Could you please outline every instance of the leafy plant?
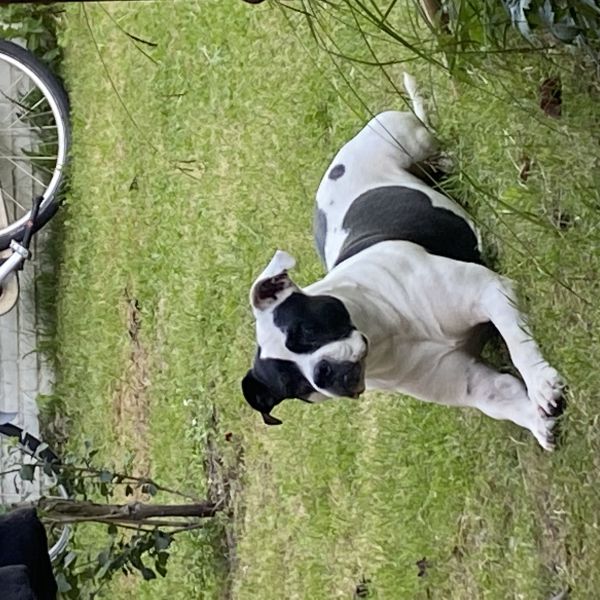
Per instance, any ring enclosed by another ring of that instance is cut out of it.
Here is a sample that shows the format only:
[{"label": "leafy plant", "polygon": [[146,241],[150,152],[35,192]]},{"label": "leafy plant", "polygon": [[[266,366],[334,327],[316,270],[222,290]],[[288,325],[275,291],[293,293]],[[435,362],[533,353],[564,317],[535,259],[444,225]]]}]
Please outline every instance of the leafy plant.
[{"label": "leafy plant", "polygon": [[569,44],[581,44],[598,50],[598,44],[600,40],[600,4],[595,0],[502,0],[510,16],[512,24],[528,39],[533,41],[541,36],[549,34],[557,41]]},{"label": "leafy plant", "polygon": [[57,41],[57,28],[63,9],[58,5],[11,4],[3,7],[0,22],[0,36],[6,39],[19,39],[24,40],[26,47],[35,54],[53,70],[57,70],[62,58],[62,51]]},{"label": "leafy plant", "polygon": [[[22,480],[33,481],[38,470],[48,476],[52,476],[69,491],[70,498],[42,497],[26,504],[36,508],[40,517],[49,529],[71,525],[78,527],[91,523],[106,525],[105,540],[100,549],[88,547],[66,550],[57,565],[57,584],[64,598],[81,599],[94,598],[116,573],[133,574],[138,572],[146,581],[166,576],[170,547],[177,534],[203,528],[205,519],[213,517],[225,507],[224,499],[200,499],[166,487],[147,477],[136,477],[127,472],[94,465],[95,451],[88,442],[83,457],[69,457],[62,462],[40,459],[40,452],[36,453],[37,461],[16,468]],[[150,502],[158,495],[179,497],[179,503],[160,503]]]}]

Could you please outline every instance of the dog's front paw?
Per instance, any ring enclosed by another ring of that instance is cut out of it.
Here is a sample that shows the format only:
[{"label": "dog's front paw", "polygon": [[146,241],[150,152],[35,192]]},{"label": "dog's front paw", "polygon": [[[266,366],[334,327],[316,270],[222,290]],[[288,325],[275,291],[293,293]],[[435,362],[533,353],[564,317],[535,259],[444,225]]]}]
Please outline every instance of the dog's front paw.
[{"label": "dog's front paw", "polygon": [[565,384],[562,378],[556,370],[546,363],[535,370],[532,377],[528,379],[527,383],[528,395],[531,400],[545,416],[552,417],[558,416],[563,412],[565,403],[564,400]]}]

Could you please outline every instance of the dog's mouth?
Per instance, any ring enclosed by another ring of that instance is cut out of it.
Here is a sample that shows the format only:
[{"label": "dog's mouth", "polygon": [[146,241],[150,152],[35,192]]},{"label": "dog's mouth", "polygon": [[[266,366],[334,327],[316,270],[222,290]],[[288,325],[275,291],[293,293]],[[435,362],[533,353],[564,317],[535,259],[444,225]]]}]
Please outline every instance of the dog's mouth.
[{"label": "dog's mouth", "polygon": [[312,404],[314,403],[312,399],[300,397],[298,399],[303,402],[310,404]]},{"label": "dog's mouth", "polygon": [[358,399],[365,391],[365,386],[362,386],[361,388],[349,394],[348,396],[353,399]]}]

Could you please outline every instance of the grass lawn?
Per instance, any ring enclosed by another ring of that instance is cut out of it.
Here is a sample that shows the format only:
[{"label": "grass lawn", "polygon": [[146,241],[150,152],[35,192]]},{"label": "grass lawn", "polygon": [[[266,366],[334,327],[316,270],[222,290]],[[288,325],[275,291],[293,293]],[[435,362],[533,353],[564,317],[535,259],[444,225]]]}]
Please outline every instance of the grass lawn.
[{"label": "grass lawn", "polygon": [[[145,583],[123,578],[114,581],[106,598],[350,599],[363,578],[373,599],[541,599],[571,586],[577,599],[596,599],[600,585],[599,368],[600,195],[598,82],[565,53],[493,55],[464,65],[463,77],[454,79],[398,46],[374,40],[383,56],[411,58],[409,65],[392,65],[386,70],[342,61],[340,69],[315,45],[303,17],[268,1],[257,8],[235,0],[88,4],[68,7],[62,41],[66,55],[64,72],[73,105],[73,183],[62,215],[56,344],[59,378],[57,390],[71,421],[69,446],[76,451],[87,439],[100,449],[99,460],[120,463],[134,450],[136,468],[168,486],[206,494],[204,455],[209,435],[229,465],[238,460],[234,523],[227,525],[236,542],[228,577],[223,547],[214,541],[222,522],[177,540],[167,578]],[[562,446],[552,455],[542,452],[528,433],[473,412],[428,405],[407,398],[374,394],[312,407],[289,401],[276,410],[285,425],[268,429],[243,400],[238,386],[254,353],[253,325],[247,299],[250,284],[279,246],[298,258],[296,281],[306,285],[322,274],[311,239],[313,193],[333,153],[375,110],[403,105],[396,89],[403,67],[414,74],[428,95],[440,139],[458,167],[451,184],[467,199],[489,242],[498,246],[501,272],[516,279],[542,349],[571,384]],[[558,74],[563,79],[563,115],[557,120],[547,116],[538,108],[540,82]],[[341,51],[365,56],[364,39],[332,14],[322,16]],[[390,16],[412,33],[415,10],[400,2]],[[79,546],[102,534],[79,534]],[[135,43],[125,31],[154,44]],[[132,341],[132,319],[140,325]]]}]

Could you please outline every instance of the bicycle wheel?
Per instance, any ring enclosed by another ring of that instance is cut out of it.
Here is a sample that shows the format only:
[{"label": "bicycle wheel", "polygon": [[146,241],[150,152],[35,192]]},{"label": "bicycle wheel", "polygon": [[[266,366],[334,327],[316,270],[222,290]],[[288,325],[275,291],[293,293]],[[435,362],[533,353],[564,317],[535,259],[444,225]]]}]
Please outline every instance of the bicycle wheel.
[{"label": "bicycle wheel", "polygon": [[0,204],[0,214],[5,213],[5,222],[0,222],[0,250],[7,248],[13,239],[21,240],[29,215],[33,198],[43,196],[39,217],[36,223],[36,229],[42,227],[55,213],[58,203],[56,195],[64,178],[70,141],[69,106],[66,92],[53,74],[38,59],[25,49],[11,42],[0,40]]},{"label": "bicycle wheel", "polygon": [[[57,481],[51,470],[41,467],[47,464],[58,462],[58,458],[54,452],[34,436],[11,424],[2,424],[0,428],[0,512],[6,512],[25,505],[32,505],[41,497],[47,498],[68,499],[69,495],[65,487]],[[49,554],[52,561],[59,557],[66,547],[70,536],[70,528],[67,524],[54,527],[47,527]]]}]

